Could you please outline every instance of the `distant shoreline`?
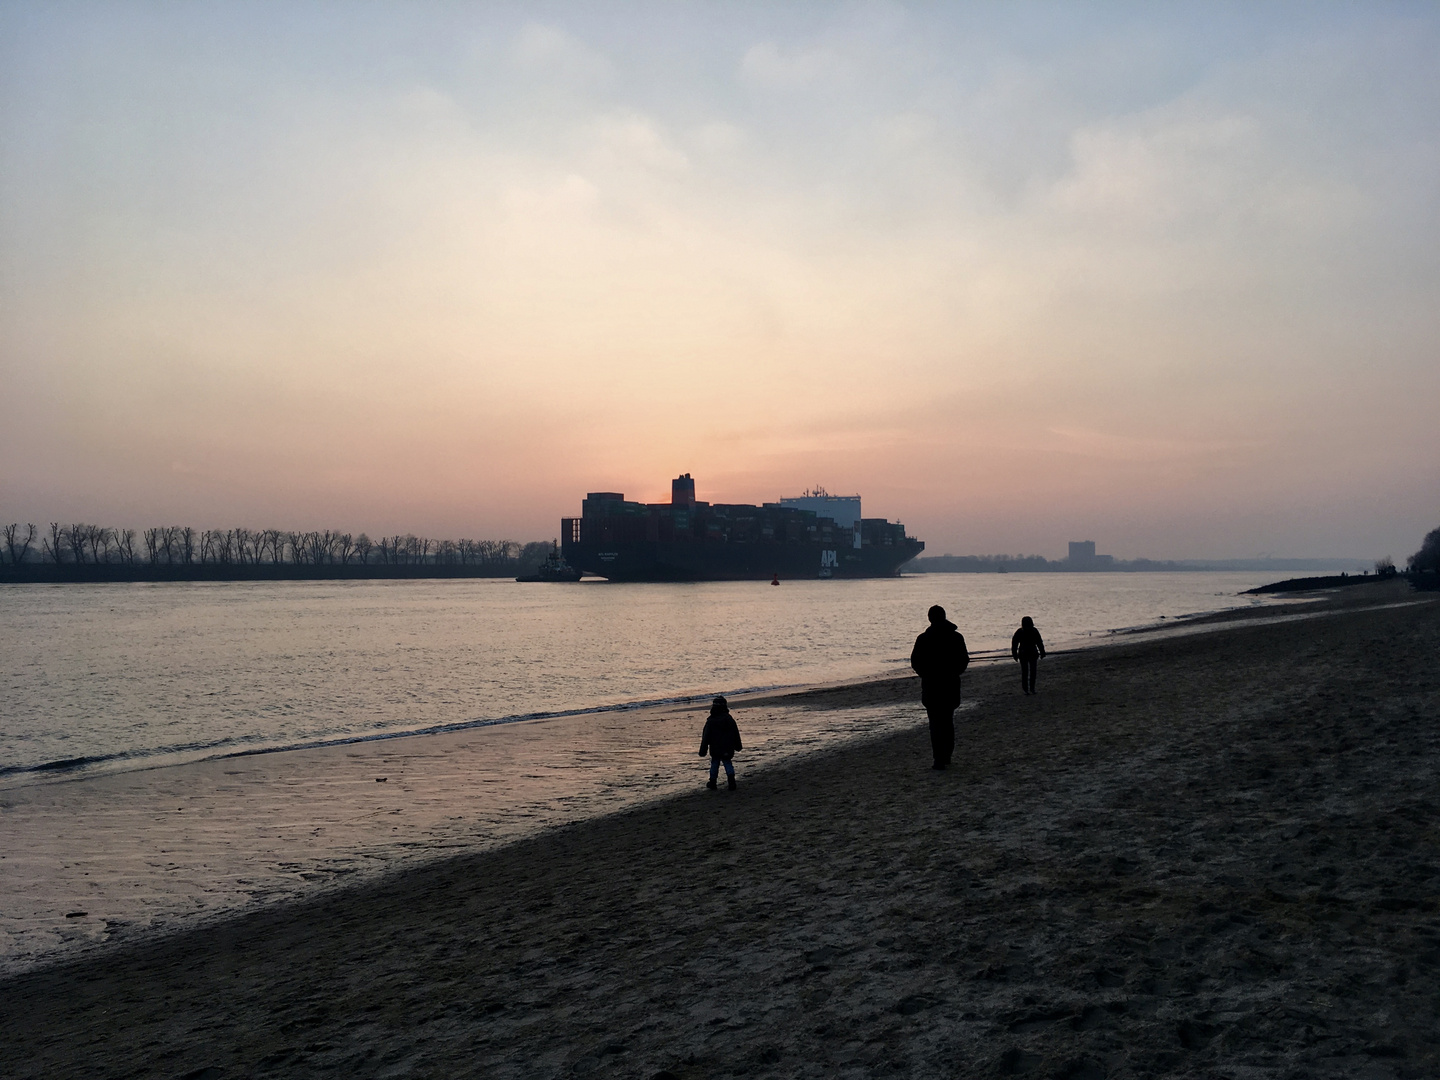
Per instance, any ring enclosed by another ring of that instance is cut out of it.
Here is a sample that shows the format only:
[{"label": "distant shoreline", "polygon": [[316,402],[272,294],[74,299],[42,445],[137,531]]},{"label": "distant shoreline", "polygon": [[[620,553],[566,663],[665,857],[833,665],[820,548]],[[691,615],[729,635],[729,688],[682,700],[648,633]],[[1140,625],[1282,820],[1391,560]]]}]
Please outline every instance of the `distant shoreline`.
[{"label": "distant shoreline", "polygon": [[902,566],[901,572],[909,574],[1070,573],[1221,572],[1253,572],[1278,573],[1304,571],[1332,573],[1361,572],[1373,566],[1369,561],[1349,558],[1315,559],[1158,560],[1143,559],[1123,560],[1097,559],[1092,562],[1073,563],[1066,559],[1048,560],[1040,556],[943,556],[921,556]]},{"label": "distant shoreline", "polygon": [[372,564],[298,565],[286,563],[263,563],[256,565],[136,565],[103,564],[25,564],[0,566],[0,584],[80,584],[113,583],[379,580],[513,578],[524,568],[434,564]]},{"label": "distant shoreline", "polygon": [[1374,575],[1363,573],[1359,575],[1345,574],[1289,579],[1264,585],[1246,591],[1245,595],[1253,595],[1322,590],[1372,583],[1401,576],[1397,574],[1385,575]]},{"label": "distant shoreline", "polygon": [[[25,563],[0,565],[0,584],[76,584],[197,582],[506,579],[523,572],[525,568],[454,564],[307,564],[275,563],[217,565],[212,563],[176,564],[169,565],[86,563],[82,564]],[[917,567],[913,562],[901,568],[902,575],[1009,573],[1079,573],[1254,572],[1265,568],[1214,564],[1117,564],[1103,568],[1083,569],[1054,564],[1045,568],[1023,567],[953,568]],[[1331,585],[1290,586],[1285,581],[1250,591],[1284,591],[1288,588],[1327,588]],[[1375,575],[1351,574],[1343,580],[1348,583],[1377,579]],[[1342,581],[1340,577],[1291,579],[1298,581]]]}]

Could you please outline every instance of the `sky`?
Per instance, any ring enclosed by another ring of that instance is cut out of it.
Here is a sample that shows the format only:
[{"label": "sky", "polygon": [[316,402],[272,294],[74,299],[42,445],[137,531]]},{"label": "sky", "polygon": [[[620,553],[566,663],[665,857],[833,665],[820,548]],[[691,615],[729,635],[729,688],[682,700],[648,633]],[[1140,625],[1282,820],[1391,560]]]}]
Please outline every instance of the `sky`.
[{"label": "sky", "polygon": [[1026,552],[1060,558],[1073,538],[1123,558],[1406,557],[1440,518],[1440,8],[1433,4],[206,3],[0,3],[0,519],[411,532],[441,537],[548,539],[591,489],[661,502],[674,475],[690,472],[704,501],[767,502],[816,486],[863,495],[865,514],[900,520],[935,553]]}]

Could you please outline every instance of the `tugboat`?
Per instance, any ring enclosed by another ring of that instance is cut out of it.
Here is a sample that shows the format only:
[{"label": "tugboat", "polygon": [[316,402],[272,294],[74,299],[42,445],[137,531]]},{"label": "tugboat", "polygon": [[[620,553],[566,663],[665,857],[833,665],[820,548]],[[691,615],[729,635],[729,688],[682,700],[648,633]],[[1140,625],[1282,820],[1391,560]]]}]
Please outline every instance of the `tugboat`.
[{"label": "tugboat", "polygon": [[537,582],[580,582],[582,571],[573,567],[566,562],[560,552],[558,541],[555,541],[553,550],[540,565],[534,574],[518,576],[515,581],[524,583]]}]

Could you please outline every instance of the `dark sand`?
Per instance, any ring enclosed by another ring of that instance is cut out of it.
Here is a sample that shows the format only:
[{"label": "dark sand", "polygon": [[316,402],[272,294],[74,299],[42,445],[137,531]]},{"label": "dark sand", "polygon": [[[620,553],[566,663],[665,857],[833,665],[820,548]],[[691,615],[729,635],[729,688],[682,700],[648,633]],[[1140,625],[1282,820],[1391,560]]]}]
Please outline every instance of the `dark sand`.
[{"label": "dark sand", "polygon": [[[1440,602],[1361,610],[1353,588],[1336,615],[1146,642],[1132,641],[1042,662],[1038,697],[1021,696],[1014,666],[992,666],[969,679],[956,769],[932,773],[918,706],[915,730],[747,775],[741,754],[740,791],[696,792],[347,890],[0,981],[0,1073],[12,1077],[204,1076],[703,1076],[1424,1077],[1440,1075]],[[916,691],[907,680],[813,694],[805,703],[826,710]],[[1409,600],[1394,589],[1370,594],[1371,603]]]}]

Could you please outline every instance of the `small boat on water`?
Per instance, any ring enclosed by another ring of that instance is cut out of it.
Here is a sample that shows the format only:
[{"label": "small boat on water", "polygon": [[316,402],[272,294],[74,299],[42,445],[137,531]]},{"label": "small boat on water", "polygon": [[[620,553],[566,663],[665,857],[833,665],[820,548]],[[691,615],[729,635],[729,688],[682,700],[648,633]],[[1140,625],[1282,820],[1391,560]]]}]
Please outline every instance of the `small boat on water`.
[{"label": "small boat on water", "polygon": [[537,582],[579,582],[583,573],[566,562],[560,552],[558,542],[533,574],[518,576],[515,581],[524,583]]}]

